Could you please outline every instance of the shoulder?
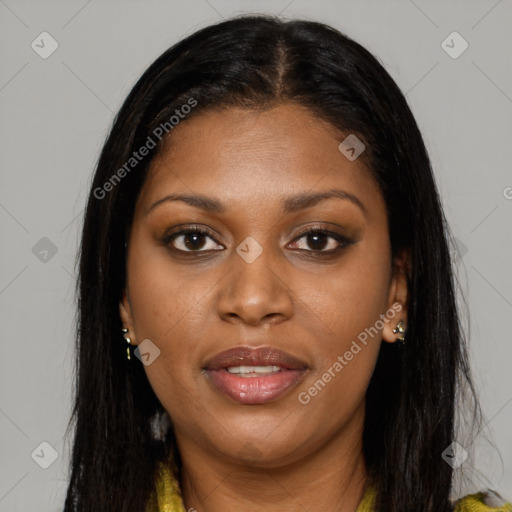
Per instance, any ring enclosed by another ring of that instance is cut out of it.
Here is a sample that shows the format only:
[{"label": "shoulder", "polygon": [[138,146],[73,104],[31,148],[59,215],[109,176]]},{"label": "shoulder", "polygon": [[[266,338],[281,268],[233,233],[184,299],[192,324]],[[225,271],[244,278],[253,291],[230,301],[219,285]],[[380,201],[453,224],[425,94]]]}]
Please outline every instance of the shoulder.
[{"label": "shoulder", "polygon": [[[512,512],[512,502],[508,501],[494,491],[487,489],[477,493],[468,495],[457,500],[453,504],[453,512]],[[373,512],[375,503],[375,490],[370,487],[365,492],[363,498],[356,511],[357,512]]]},{"label": "shoulder", "polygon": [[497,493],[489,489],[477,493],[469,495],[459,499],[455,502],[453,512],[512,512],[512,503],[506,500]]}]

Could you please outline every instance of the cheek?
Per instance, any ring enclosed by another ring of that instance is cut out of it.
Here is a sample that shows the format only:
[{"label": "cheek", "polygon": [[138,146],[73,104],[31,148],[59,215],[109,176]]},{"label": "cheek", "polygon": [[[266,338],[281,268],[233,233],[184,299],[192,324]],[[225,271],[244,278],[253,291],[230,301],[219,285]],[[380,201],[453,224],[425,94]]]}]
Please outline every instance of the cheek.
[{"label": "cheek", "polygon": [[324,319],[329,328],[318,342],[316,352],[316,365],[310,375],[296,391],[296,398],[313,430],[319,427],[313,423],[321,419],[323,431],[334,432],[342,425],[348,425],[355,415],[363,414],[365,395],[374,370],[381,344],[381,334],[383,325],[379,321],[386,305],[386,281],[379,283],[362,275],[357,279],[342,279],[329,281],[329,288],[327,283],[318,299],[317,304],[323,303]]},{"label": "cheek", "polygon": [[312,411],[317,410],[320,415],[335,421],[340,421],[339,415],[349,414],[364,398],[380,349],[384,323],[382,319],[387,307],[390,277],[390,258],[385,237],[368,238],[371,242],[363,243],[352,252],[337,269],[330,272],[316,283],[305,282],[307,305],[322,322],[316,321],[316,325],[324,324],[322,336],[317,336],[318,345],[315,354],[317,364],[312,374],[299,391],[299,402]]},{"label": "cheek", "polygon": [[189,411],[200,398],[195,381],[199,378],[199,369],[193,365],[204,355],[204,342],[212,337],[211,325],[206,324],[213,317],[212,304],[212,295],[221,276],[218,272],[205,272],[191,266],[178,266],[172,263],[165,248],[157,247],[156,243],[134,229],[128,263],[129,288],[134,327],[137,343],[149,338],[158,348],[161,354],[149,365],[143,367],[156,395],[170,414],[185,410]]},{"label": "cheek", "polygon": [[[380,332],[383,326],[380,318],[385,312],[388,301],[390,278],[390,256],[385,237],[369,237],[352,247],[338,265],[326,270],[314,280],[303,277],[304,300],[323,322],[331,349],[324,350],[326,354],[332,355],[333,350],[342,350],[367,329],[373,326]],[[380,335],[375,335],[375,342],[380,343]]]},{"label": "cheek", "polygon": [[[337,404],[338,409],[350,410],[363,398],[374,368],[381,345],[381,335],[383,324],[380,318],[385,306],[385,293],[377,294],[375,281],[353,280],[331,280],[325,286],[315,302],[318,307],[325,325],[323,336],[317,339],[316,356],[316,363],[311,376],[301,390],[307,393],[311,398],[315,397],[315,405],[312,409],[319,407],[323,409],[333,407]],[[343,407],[339,402],[343,396]]]},{"label": "cheek", "polygon": [[205,286],[191,276],[190,271],[186,267],[173,265],[166,248],[162,246],[153,238],[151,234],[135,224],[130,242],[130,249],[127,269],[135,332],[138,340],[149,338],[157,344],[165,345],[169,339],[175,338],[175,332],[180,330],[182,319],[195,315],[195,309],[200,303],[205,293]]},{"label": "cheek", "polygon": [[198,360],[201,344],[196,342],[208,334],[202,331],[201,327],[204,315],[201,309],[205,288],[186,279],[182,276],[168,275],[156,265],[151,265],[148,261],[147,270],[134,272],[132,281],[134,297],[132,301],[137,342],[149,338],[160,350],[159,356],[151,364],[143,367],[156,395],[173,418],[175,411],[189,410],[194,404],[194,398],[197,394],[193,379],[198,376],[191,372],[192,361]]}]

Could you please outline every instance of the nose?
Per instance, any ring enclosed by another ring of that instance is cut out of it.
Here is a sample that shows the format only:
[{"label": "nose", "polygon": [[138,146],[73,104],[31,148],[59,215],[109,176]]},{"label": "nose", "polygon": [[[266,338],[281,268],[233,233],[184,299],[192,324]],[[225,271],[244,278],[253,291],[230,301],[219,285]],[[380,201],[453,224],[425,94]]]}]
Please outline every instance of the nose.
[{"label": "nose", "polygon": [[230,322],[239,321],[254,326],[266,324],[274,325],[290,318],[293,314],[293,293],[279,264],[277,258],[273,258],[270,249],[264,249],[258,257],[250,263],[244,260],[238,253],[234,251],[230,262],[231,268],[218,301],[218,312],[221,318]]}]

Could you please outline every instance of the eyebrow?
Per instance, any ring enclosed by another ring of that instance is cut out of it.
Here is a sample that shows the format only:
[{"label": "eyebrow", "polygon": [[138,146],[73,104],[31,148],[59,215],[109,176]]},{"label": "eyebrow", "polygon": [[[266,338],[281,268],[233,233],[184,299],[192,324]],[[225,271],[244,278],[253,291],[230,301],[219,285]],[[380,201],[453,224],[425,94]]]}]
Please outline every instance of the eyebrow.
[{"label": "eyebrow", "polygon": [[[282,210],[284,214],[292,213],[318,204],[320,201],[333,198],[343,200],[347,200],[359,207],[366,216],[368,214],[366,207],[355,195],[340,189],[331,189],[326,191],[317,193],[301,193],[288,197],[283,201]],[[154,202],[146,211],[145,215],[149,215],[157,206],[169,201],[181,201],[207,212],[222,214],[227,212],[228,208],[220,200],[200,194],[170,194]]]}]

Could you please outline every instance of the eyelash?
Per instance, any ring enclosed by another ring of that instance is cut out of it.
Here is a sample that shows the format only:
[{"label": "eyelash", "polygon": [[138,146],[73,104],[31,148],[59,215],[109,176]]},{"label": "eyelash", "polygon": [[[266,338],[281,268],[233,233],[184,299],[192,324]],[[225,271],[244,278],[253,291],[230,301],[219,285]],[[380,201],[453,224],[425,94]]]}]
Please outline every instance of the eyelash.
[{"label": "eyelash", "polygon": [[[323,250],[318,250],[298,249],[296,250],[308,252],[315,256],[326,256],[333,255],[349,245],[350,245],[356,242],[345,236],[335,232],[330,231],[324,228],[316,227],[309,227],[309,228],[300,233],[293,241],[292,243],[296,242],[301,239],[310,234],[322,234],[334,239],[339,243],[338,247],[327,251]],[[198,234],[204,235],[217,242],[210,231],[200,226],[194,226],[175,233],[167,235],[160,241],[167,246],[178,237],[183,235]],[[202,257],[198,254],[204,253],[208,253],[220,250],[219,249],[191,251],[187,251],[170,247],[170,249],[181,254],[189,255],[192,257]]]}]

